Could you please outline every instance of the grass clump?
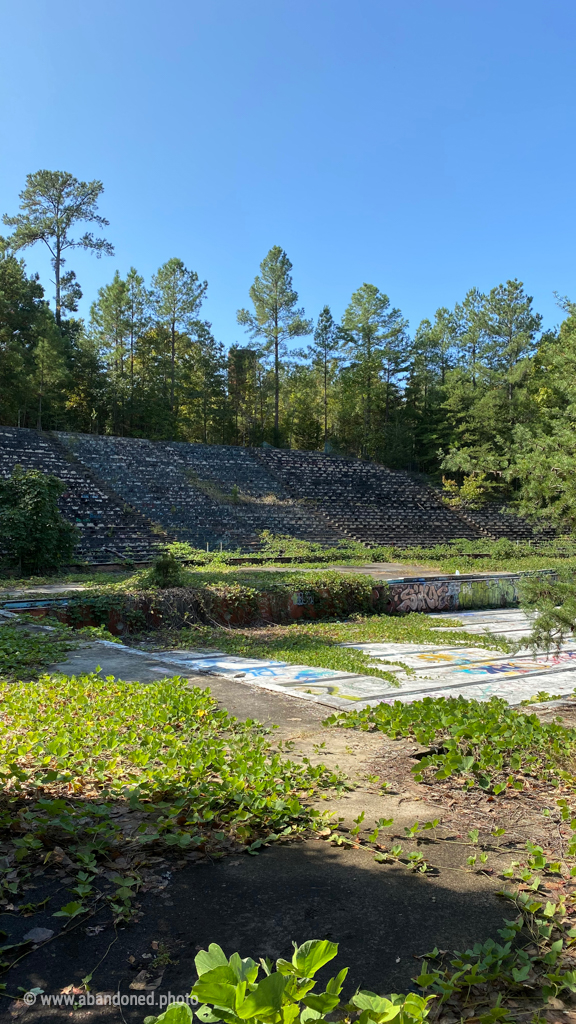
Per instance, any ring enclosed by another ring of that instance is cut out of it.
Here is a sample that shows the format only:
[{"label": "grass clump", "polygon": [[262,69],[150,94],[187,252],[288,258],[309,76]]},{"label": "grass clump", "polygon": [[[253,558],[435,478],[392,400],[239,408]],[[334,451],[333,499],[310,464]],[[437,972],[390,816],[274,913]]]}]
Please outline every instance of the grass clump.
[{"label": "grass clump", "polygon": [[461,573],[483,573],[493,571],[521,572],[549,568],[576,567],[576,542],[571,537],[561,537],[550,541],[538,542],[523,541],[519,543],[503,538],[496,541],[486,540],[470,541],[458,540],[429,547],[414,547],[403,549],[391,549],[392,560],[421,563],[445,573],[454,573],[457,569]]},{"label": "grass clump", "polygon": [[462,777],[467,788],[477,786],[497,795],[509,787],[523,789],[526,777],[543,778],[552,783],[572,776],[565,771],[566,760],[576,747],[576,730],[566,728],[556,722],[543,724],[537,716],[514,711],[505,700],[495,697],[483,702],[462,698],[428,698],[408,704],[396,702],[330,716],[323,724],[344,728],[355,728],[365,731],[380,731],[393,738],[414,737],[421,745],[435,748],[413,767],[416,781],[449,779],[452,775]]},{"label": "grass clump", "polygon": [[242,846],[313,827],[319,815],[304,802],[317,788],[339,785],[339,777],[323,766],[281,760],[261,726],[251,720],[241,723],[219,708],[209,691],[189,687],[184,679],[176,678],[145,685],[91,675],[68,677],[44,674],[34,684],[0,684],[0,771],[3,781],[1,828],[8,831],[18,820],[32,850],[37,839],[44,848],[64,847],[70,855],[96,859],[118,849],[159,843],[183,850],[190,848],[216,852],[230,845]]}]

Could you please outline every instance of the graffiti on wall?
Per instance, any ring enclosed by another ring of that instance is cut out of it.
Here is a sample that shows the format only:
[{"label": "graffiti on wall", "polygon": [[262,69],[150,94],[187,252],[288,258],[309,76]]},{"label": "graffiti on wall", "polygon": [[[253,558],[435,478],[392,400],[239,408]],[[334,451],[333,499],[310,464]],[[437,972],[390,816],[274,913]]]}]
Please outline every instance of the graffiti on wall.
[{"label": "graffiti on wall", "polygon": [[410,580],[389,583],[390,598],[389,611],[393,613],[416,611],[447,611],[466,608],[503,607],[518,604],[518,577],[488,577],[472,579],[460,579],[454,577],[450,579],[422,581]]}]

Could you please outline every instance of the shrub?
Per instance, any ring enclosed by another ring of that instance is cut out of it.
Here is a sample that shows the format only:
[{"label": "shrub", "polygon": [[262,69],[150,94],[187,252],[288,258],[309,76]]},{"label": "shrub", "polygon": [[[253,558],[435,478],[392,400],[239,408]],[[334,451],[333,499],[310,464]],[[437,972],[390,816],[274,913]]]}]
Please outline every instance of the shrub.
[{"label": "shrub", "polygon": [[168,551],[162,551],[157,557],[147,574],[149,584],[163,588],[183,585],[183,574],[182,567],[178,560],[172,552]]},{"label": "shrub", "polygon": [[45,474],[37,470],[24,471],[21,466],[16,466],[10,478],[0,481],[0,542],[9,561],[18,567],[20,573],[37,574],[56,570],[60,564],[70,561],[77,539],[77,529],[64,519],[58,507],[58,499],[66,488],[64,483],[54,476]]}]

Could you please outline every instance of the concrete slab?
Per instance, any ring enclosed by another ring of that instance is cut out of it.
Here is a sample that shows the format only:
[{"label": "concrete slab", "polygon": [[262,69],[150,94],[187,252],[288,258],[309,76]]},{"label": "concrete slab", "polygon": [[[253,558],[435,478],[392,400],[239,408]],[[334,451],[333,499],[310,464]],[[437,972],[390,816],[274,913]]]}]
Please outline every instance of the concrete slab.
[{"label": "concrete slab", "polygon": [[64,595],[69,592],[72,593],[85,590],[86,584],[47,584],[20,588],[0,587],[0,601],[11,599],[56,596]]},{"label": "concrete slab", "polygon": [[[343,995],[348,999],[359,986],[383,994],[412,989],[411,978],[419,972],[421,961],[416,959],[435,945],[445,949],[466,949],[474,942],[496,937],[507,909],[493,892],[494,883],[464,871],[445,872],[435,879],[390,866],[378,865],[363,851],[344,851],[314,841],[269,848],[257,857],[229,857],[218,863],[184,867],[173,875],[166,864],[158,869],[165,883],[161,891],[141,895],[143,920],[115,933],[109,925],[102,934],[86,939],[81,928],[64,935],[55,944],[35,950],[10,973],[10,989],[41,987],[48,993],[59,993],[69,984],[79,985],[88,968],[95,968],[91,990],[127,993],[138,970],[148,967],[152,941],[163,943],[173,955],[155,995],[187,994],[195,978],[194,955],[214,941],[220,944],[228,955],[237,950],[243,956],[291,957],[293,940],[299,943],[310,938],[326,938],[339,943],[339,957],[318,974],[322,984],[345,965],[350,968]],[[25,1012],[28,1022],[68,1021],[70,1009],[52,1011],[39,1003]],[[161,1012],[156,1008],[123,1007],[122,1018],[128,1024],[141,1024],[145,1014]],[[0,919],[3,926],[9,928],[12,942],[31,927],[29,920]],[[115,1013],[80,1013],[81,1020],[121,1021]],[[33,920],[41,926],[54,928],[54,918],[42,912]]]},{"label": "concrete slab", "polygon": [[[235,685],[250,685],[337,710],[345,710],[398,700],[408,702],[428,696],[465,696],[485,701],[496,695],[515,705],[543,690],[562,695],[572,694],[576,686],[576,641],[567,641],[558,653],[534,655],[527,649],[512,656],[480,648],[443,645],[440,640],[438,644],[364,643],[345,645],[365,652],[376,666],[394,673],[396,685],[378,675],[364,675],[302,665],[293,665],[271,659],[250,659],[205,649],[175,650],[151,653],[100,640],[73,652],[55,668],[68,674],[94,671],[99,664],[103,674],[147,682],[167,676],[180,675],[198,680],[217,677],[228,679]],[[456,617],[471,635],[491,629],[494,634],[503,632],[512,639],[525,636],[531,627],[528,618],[519,610],[496,609],[459,613]],[[446,616],[436,615],[440,623]]]}]

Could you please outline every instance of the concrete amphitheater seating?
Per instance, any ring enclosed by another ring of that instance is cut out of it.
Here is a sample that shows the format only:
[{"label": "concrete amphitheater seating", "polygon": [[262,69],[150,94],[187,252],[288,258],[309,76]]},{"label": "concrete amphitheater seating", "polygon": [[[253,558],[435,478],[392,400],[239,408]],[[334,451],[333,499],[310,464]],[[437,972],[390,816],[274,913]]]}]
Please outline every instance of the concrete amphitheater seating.
[{"label": "concrete amphitheater seating", "polygon": [[258,451],[258,458],[292,489],[316,503],[316,507],[326,520],[344,530],[348,536],[362,542],[401,546],[406,545],[429,545],[460,538],[477,539],[481,534],[480,530],[441,504],[430,490],[415,483],[405,474],[372,463],[314,453],[264,449]]},{"label": "concrete amphitheater seating", "polygon": [[138,560],[150,559],[158,539],[151,530],[151,524],[133,508],[127,506],[118,495],[111,493],[101,481],[95,481],[90,471],[72,459],[57,439],[31,429],[0,427],[0,475],[8,477],[17,464],[26,469],[38,469],[56,476],[66,484],[66,489],[59,502],[63,515],[78,526],[80,538],[76,555],[89,562],[110,562],[129,557]]},{"label": "concrete amphitheater seating", "polygon": [[[342,531],[330,525],[310,508],[291,497],[285,489],[247,449],[233,446],[207,445],[178,442],[151,442],[146,440],[62,433],[57,436],[79,460],[107,483],[126,501],[152,520],[162,525],[172,536],[189,542],[195,546],[215,548],[221,543],[224,548],[256,549],[260,546],[259,533],[266,530],[332,546],[345,537]],[[232,499],[232,489],[236,484],[241,498],[236,505]]]},{"label": "concrete amphitheater seating", "polygon": [[552,527],[540,528],[537,535],[529,522],[516,515],[502,503],[491,503],[477,510],[455,510],[444,505],[440,494],[432,488],[417,482],[404,472],[390,470],[378,464],[314,453],[259,448],[255,453],[259,460],[284,481],[286,486],[315,501],[317,510],[330,522],[345,530],[347,535],[362,542],[401,546],[426,546],[458,539],[500,539],[523,540],[555,536]]},{"label": "concrete amphitheater seating", "polygon": [[[427,545],[458,539],[498,538],[525,539],[533,535],[530,525],[497,505],[460,513],[444,506],[436,492],[406,475],[372,463],[317,453],[264,448],[258,449],[66,433],[47,434],[32,430],[0,427],[0,474],[8,476],[17,462],[25,468],[38,468],[62,478],[68,487],[60,502],[63,514],[81,528],[80,557],[92,562],[105,562],[128,556],[140,561],[150,558],[164,531],[169,538],[185,540],[198,547],[255,550],[260,546],[259,532],[266,530],[332,546],[345,539],[396,546]],[[231,496],[234,486],[238,489],[238,502]]]}]

